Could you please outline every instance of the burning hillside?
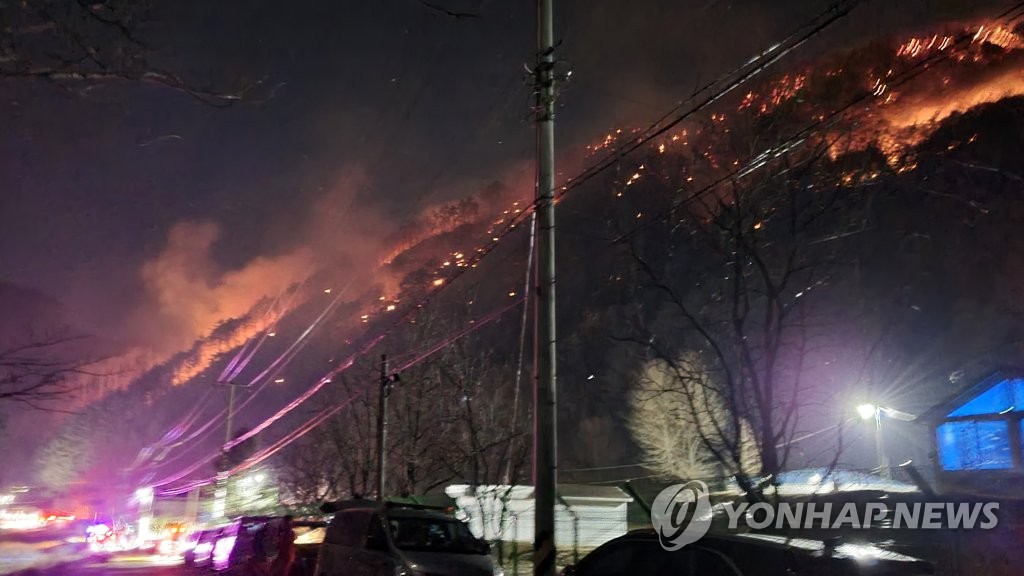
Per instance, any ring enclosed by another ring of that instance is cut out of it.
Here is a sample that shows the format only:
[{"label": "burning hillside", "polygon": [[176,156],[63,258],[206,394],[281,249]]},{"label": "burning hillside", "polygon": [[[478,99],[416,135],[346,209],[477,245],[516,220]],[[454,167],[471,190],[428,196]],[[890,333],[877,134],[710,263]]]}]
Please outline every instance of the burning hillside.
[{"label": "burning hillside", "polygon": [[[934,132],[945,118],[976,106],[1024,93],[1024,39],[1016,22],[988,22],[962,26],[948,26],[944,31],[871,46],[804,65],[744,89],[702,120],[693,119],[650,143],[651,153],[677,152],[693,158],[693,164],[682,169],[680,188],[720,171],[741,166],[759,147],[801,132],[800,141],[826,142],[832,157],[873,147],[884,154],[890,167],[901,172],[915,167],[912,149]],[[600,142],[586,147],[589,156],[601,156],[632,139],[644,137],[640,129],[607,132]],[[627,187],[642,177],[645,166],[639,163],[621,182]]]},{"label": "burning hillside", "polygon": [[[945,118],[984,103],[1024,93],[1024,40],[1013,22],[987,22],[959,26],[834,56],[787,71],[737,93],[702,120],[693,120],[650,143],[649,153],[678,153],[692,160],[679,168],[677,185],[684,189],[748,162],[753,140],[769,142],[817,121],[824,128],[807,139],[827,142],[833,157],[874,147],[886,156],[890,169],[904,171],[915,167],[913,148],[935,131]],[[425,292],[442,287],[455,269],[474,266],[474,258],[498,240],[498,233],[527,208],[528,184],[519,181],[515,191],[490,189],[479,195],[430,207],[386,236],[386,240],[365,249],[365,258],[342,258],[342,267],[357,259],[363,268],[364,285],[350,289],[344,299],[357,303],[361,323],[368,323],[378,316],[395,312]],[[295,294],[299,282],[334,264],[298,253],[275,259],[263,259],[221,281],[222,288],[211,289],[201,298],[187,298],[193,311],[223,292],[244,290],[251,276],[261,288],[249,296],[227,300],[250,303],[229,313],[203,313],[205,329],[194,328],[201,342],[173,378],[179,384],[208,368],[218,356],[267,331],[295,305],[326,288],[309,287]],[[599,156],[641,134],[639,129],[609,131],[599,143],[586,147],[587,156]],[[644,176],[647,167],[642,161],[624,175],[614,194],[618,196]],[[232,319],[238,322],[230,333],[207,339],[215,325]],[[482,238],[482,243],[466,246],[465,238]],[[875,171],[847,178],[878,177]],[[861,95],[870,96],[865,102],[850,106]],[[170,286],[197,285],[193,282],[174,282]],[[161,282],[161,295],[167,292],[167,282]],[[155,262],[146,274],[154,275]],[[275,278],[270,284],[258,279]]]},{"label": "burning hillside", "polygon": [[[291,333],[301,333],[322,310],[333,315],[331,342],[322,344],[318,351],[330,350],[328,366],[319,355],[304,371],[309,378],[295,378],[299,384],[278,395],[282,405],[337,365],[338,349],[358,341],[366,329],[377,332],[400,320],[414,321],[418,303],[478,265],[478,259],[503,239],[502,233],[529,212],[529,170],[522,169],[505,179],[515,183],[425,208],[397,227],[380,214],[356,219],[346,212],[355,193],[348,191],[319,205],[300,246],[282,255],[254,260],[236,271],[212,271],[207,254],[217,234],[200,225],[173,232],[166,251],[147,266],[144,273],[160,303],[178,316],[193,347],[160,376],[183,388],[221,364],[247,342],[276,337],[278,326],[291,325]],[[622,198],[647,177],[659,177],[677,190],[693,190],[732,171],[741,171],[766,148],[803,133],[795,142],[827,146],[833,158],[874,149],[881,153],[880,166],[865,164],[843,178],[874,179],[884,171],[909,173],[916,165],[917,147],[952,115],[981,104],[1024,93],[1024,39],[1012,22],[960,26],[846,53],[789,70],[736,91],[701,118],[694,117],[646,144],[642,158],[622,161],[614,187],[590,192]],[[616,129],[584,151],[593,159],[644,136],[640,130]],[[516,295],[498,274],[479,283],[501,297]],[[658,174],[653,176],[651,157],[661,157]],[[285,349],[279,341],[275,353]]]}]

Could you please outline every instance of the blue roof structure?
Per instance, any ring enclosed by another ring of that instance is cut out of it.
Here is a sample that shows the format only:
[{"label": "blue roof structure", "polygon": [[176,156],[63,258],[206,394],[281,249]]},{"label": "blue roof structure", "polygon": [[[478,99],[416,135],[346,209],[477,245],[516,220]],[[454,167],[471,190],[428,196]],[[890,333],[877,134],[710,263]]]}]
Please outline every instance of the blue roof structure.
[{"label": "blue roof structure", "polygon": [[954,417],[993,414],[1000,414],[1024,411],[1024,378],[1002,380],[979,394],[972,399],[948,413],[948,417]]},{"label": "blue roof structure", "polygon": [[1008,471],[1018,469],[1022,448],[1020,440],[1024,427],[1021,417],[1024,412],[1024,377],[1019,377],[1020,371],[994,373],[941,407],[941,412],[936,414],[935,439],[939,466],[942,471],[950,472],[971,471]]}]

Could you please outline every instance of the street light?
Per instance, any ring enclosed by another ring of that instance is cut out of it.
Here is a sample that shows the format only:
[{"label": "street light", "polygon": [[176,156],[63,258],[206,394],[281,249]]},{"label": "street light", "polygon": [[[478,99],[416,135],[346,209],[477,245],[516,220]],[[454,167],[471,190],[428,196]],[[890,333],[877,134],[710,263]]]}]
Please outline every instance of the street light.
[{"label": "street light", "polygon": [[877,410],[877,406],[873,404],[861,404],[857,406],[857,411],[862,419],[867,420],[874,418]]},{"label": "street light", "polygon": [[875,432],[876,456],[880,473],[885,479],[891,479],[891,471],[889,465],[889,460],[884,447],[884,441],[881,426],[883,414],[886,418],[907,422],[914,421],[917,416],[896,409],[869,403],[864,403],[856,407],[858,415],[865,421],[875,419]]},{"label": "street light", "polygon": [[917,416],[912,414],[889,407],[866,403],[857,406],[857,411],[861,418],[865,420],[875,418],[879,418],[884,415],[887,418],[908,422],[916,420]]}]

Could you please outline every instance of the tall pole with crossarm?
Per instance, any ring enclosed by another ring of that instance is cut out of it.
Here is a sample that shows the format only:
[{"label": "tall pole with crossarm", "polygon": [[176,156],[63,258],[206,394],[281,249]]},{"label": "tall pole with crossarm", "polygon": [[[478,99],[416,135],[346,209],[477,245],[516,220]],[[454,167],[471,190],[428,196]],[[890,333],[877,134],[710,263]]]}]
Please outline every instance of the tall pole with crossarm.
[{"label": "tall pole with crossarm", "polygon": [[534,541],[534,574],[538,576],[555,576],[555,504],[557,471],[556,408],[555,237],[555,209],[554,128],[555,94],[553,12],[553,0],[538,0],[537,28],[538,50],[535,69],[537,158],[536,204],[537,273],[535,339],[534,440],[535,528]]}]

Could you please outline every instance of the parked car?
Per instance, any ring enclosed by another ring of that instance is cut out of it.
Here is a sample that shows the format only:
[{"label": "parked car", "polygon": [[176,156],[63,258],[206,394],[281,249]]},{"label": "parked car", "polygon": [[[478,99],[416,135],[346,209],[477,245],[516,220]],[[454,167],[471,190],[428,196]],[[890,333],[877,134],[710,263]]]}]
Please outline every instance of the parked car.
[{"label": "parked car", "polygon": [[222,527],[216,527],[199,531],[194,534],[195,544],[183,553],[184,564],[188,567],[204,570],[212,567],[212,555],[214,546],[221,532]]},{"label": "parked car", "polygon": [[492,560],[488,544],[474,537],[465,523],[437,509],[404,505],[364,505],[339,509],[329,524],[318,558],[316,572],[317,576],[392,576],[396,574],[442,576],[488,576],[503,575],[502,569]]},{"label": "parked car", "polygon": [[221,571],[240,568],[255,557],[260,548],[266,549],[268,544],[273,543],[273,538],[269,535],[272,530],[267,526],[280,518],[262,516],[251,516],[239,518],[222,527],[213,547],[211,565],[214,570]]},{"label": "parked car", "polygon": [[667,551],[661,545],[657,533],[652,530],[641,530],[612,540],[597,548],[576,564],[563,569],[562,576],[613,576],[642,574],[650,576],[889,576],[912,576],[935,573],[933,566],[926,561],[884,550],[874,546],[755,534],[709,535],[676,551]]}]

